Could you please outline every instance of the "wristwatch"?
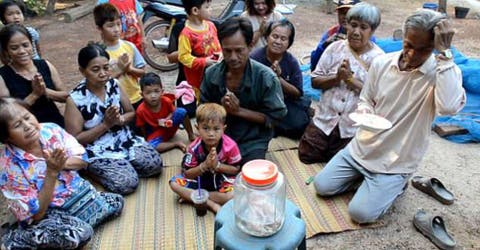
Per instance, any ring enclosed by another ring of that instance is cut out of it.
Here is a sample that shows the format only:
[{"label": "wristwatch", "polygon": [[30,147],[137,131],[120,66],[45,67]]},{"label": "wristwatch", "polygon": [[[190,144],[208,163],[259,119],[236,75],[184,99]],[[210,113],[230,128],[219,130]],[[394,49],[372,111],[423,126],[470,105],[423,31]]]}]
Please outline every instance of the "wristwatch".
[{"label": "wristwatch", "polygon": [[443,56],[445,59],[449,60],[453,58],[453,55],[450,49],[445,49],[447,50],[439,51],[439,54]]}]

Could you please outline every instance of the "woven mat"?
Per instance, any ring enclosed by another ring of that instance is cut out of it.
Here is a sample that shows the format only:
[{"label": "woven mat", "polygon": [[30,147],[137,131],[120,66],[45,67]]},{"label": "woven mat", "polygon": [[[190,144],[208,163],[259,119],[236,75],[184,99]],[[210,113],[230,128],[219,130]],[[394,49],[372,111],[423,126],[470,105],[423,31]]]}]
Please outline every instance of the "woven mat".
[{"label": "woven mat", "polygon": [[195,209],[190,205],[177,203],[177,195],[173,193],[169,187],[168,182],[169,178],[179,172],[181,168],[175,167],[167,167],[159,178],[142,179],[138,188],[135,193],[126,197],[125,207],[121,216],[112,220],[97,228],[94,236],[85,249],[121,249],[213,249],[213,239],[214,215],[209,211],[205,217],[199,217],[195,215]]},{"label": "woven mat", "polygon": [[[136,192],[126,197],[126,203],[123,213],[120,217],[108,222],[96,229],[95,235],[91,242],[85,247],[88,249],[213,249],[213,239],[214,215],[209,211],[205,217],[197,217],[193,206],[178,203],[176,194],[171,191],[168,184],[169,178],[180,171],[179,167],[183,154],[178,150],[173,150],[161,155],[166,167],[160,177],[147,179],[142,179]],[[297,146],[299,142],[281,137],[277,137],[271,142],[267,159],[274,161],[279,166],[287,181],[287,197],[299,207],[307,228],[307,238],[322,233],[328,233],[359,229],[361,227],[350,220],[347,207],[352,194],[341,195],[326,199],[318,197],[315,193],[313,184],[306,185],[305,180],[317,173],[323,166],[319,164],[306,165],[300,162],[297,155],[297,150],[291,149]]]},{"label": "woven mat", "polygon": [[307,239],[317,234],[339,232],[349,230],[361,229],[361,227],[350,219],[348,212],[348,203],[353,195],[350,193],[336,196],[332,198],[323,198],[316,195],[313,183],[308,186],[305,182],[309,177],[313,176],[323,168],[323,164],[304,164],[298,159],[297,150],[285,150],[283,151],[271,152],[266,157],[276,163],[284,174],[287,181],[287,197],[300,208],[303,220],[306,221]]}]

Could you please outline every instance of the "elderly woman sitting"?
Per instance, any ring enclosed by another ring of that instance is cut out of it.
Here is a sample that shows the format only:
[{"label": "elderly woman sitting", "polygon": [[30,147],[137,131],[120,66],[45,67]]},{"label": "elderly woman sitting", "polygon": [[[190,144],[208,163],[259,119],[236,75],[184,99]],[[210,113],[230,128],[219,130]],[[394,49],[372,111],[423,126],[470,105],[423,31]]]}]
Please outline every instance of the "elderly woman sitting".
[{"label": "elderly woman sitting", "polygon": [[16,99],[4,97],[0,99],[0,142],[5,143],[5,147],[0,151],[0,189],[8,201],[9,207],[19,221],[19,226],[11,226],[3,236],[1,249],[34,249],[41,248],[74,249],[87,243],[93,235],[93,228],[109,217],[119,215],[123,207],[123,198],[119,195],[111,193],[98,193],[91,184],[80,177],[76,170],[87,167],[85,150],[74,138],[57,125],[53,123],[39,123],[33,114],[28,111],[26,103]]},{"label": "elderly woman sitting", "polygon": [[250,55],[251,58],[271,68],[278,77],[281,84],[285,102],[288,112],[286,116],[279,122],[275,125],[274,130],[276,134],[297,139],[302,135],[310,120],[308,113],[311,101],[303,97],[303,79],[299,64],[295,57],[286,50],[293,44],[295,33],[295,29],[292,23],[286,19],[273,22],[269,24],[264,35],[267,41],[267,46],[254,50]]},{"label": "elderly woman sitting", "polygon": [[359,98],[359,94],[366,79],[369,66],[374,58],[385,53],[379,47],[369,40],[379,25],[381,19],[379,9],[367,3],[360,3],[351,8],[346,15],[347,25],[347,40],[336,41],[326,49],[312,74],[312,87],[324,90],[312,122],[308,126],[300,141],[298,153],[300,160],[305,163],[327,162],[340,150],[346,146],[354,135],[356,130],[354,123],[347,115],[355,111]]}]

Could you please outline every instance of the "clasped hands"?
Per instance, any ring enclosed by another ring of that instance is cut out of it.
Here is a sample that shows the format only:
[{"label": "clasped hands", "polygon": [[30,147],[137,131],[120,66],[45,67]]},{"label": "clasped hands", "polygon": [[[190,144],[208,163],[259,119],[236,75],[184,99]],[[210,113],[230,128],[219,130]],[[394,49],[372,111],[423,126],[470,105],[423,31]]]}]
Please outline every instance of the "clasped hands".
[{"label": "clasped hands", "polygon": [[222,97],[221,102],[222,105],[226,110],[228,114],[233,114],[239,111],[240,105],[239,99],[237,98],[235,94],[227,89],[227,93]]},{"label": "clasped hands", "polygon": [[204,172],[209,171],[213,173],[217,171],[218,169],[219,163],[216,150],[215,147],[212,147],[204,162],[201,170]]},{"label": "clasped hands", "polygon": [[34,76],[31,82],[32,92],[32,93],[38,97],[39,97],[46,94],[46,87],[45,83],[41,74],[37,72]]},{"label": "clasped hands", "polygon": [[344,59],[339,67],[337,71],[337,75],[336,77],[338,82],[342,81],[346,83],[347,84],[347,88],[351,90],[355,90],[354,86],[353,85],[353,72],[350,67],[350,64],[348,59]]},{"label": "clasped hands", "polygon": [[116,106],[109,106],[106,110],[103,122],[108,129],[116,125],[121,126],[123,126],[125,121],[123,116],[122,116],[120,112],[120,108]]},{"label": "clasped hands", "polygon": [[43,155],[46,160],[47,170],[47,174],[51,174],[55,177],[60,171],[65,169],[66,164],[68,157],[64,149],[60,148],[56,148],[52,150],[43,150]]},{"label": "clasped hands", "polygon": [[124,73],[127,73],[131,71],[132,62],[130,58],[127,53],[123,53],[118,59],[117,61],[117,65],[120,71]]}]

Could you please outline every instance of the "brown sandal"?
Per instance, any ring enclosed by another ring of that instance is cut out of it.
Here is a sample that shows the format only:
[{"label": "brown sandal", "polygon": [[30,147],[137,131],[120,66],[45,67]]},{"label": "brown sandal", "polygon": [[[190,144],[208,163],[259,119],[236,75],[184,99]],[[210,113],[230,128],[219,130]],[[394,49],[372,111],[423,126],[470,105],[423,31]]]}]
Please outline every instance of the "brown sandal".
[{"label": "brown sandal", "polygon": [[442,203],[448,205],[453,204],[454,200],[454,195],[448,190],[445,187],[437,178],[428,178],[420,176],[416,176],[411,179],[412,186],[425,193],[433,197]]}]

